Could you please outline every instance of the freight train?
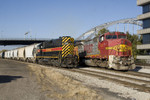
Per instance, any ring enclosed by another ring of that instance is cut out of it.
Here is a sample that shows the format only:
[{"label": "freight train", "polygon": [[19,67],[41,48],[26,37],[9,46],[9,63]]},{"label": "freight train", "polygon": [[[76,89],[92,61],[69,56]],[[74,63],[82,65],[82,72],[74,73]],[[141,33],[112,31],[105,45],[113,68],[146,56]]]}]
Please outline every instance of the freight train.
[{"label": "freight train", "polygon": [[76,46],[76,47],[78,51],[80,62],[81,62],[89,66],[96,66],[108,68],[118,70],[128,70],[133,69],[135,68],[134,59],[132,56],[132,44],[127,38],[126,34],[125,34],[121,32],[110,32],[103,34],[98,37],[95,37],[95,38],[91,40],[83,41]]},{"label": "freight train", "polygon": [[19,60],[24,61],[38,63],[46,63],[54,66],[65,67],[75,67],[79,64],[84,64],[90,66],[95,66],[118,70],[128,70],[133,69],[135,68],[134,59],[132,56],[132,44],[127,38],[126,34],[125,34],[121,32],[109,32],[104,34],[103,34],[91,40],[86,40],[78,42],[74,42],[74,39],[68,36],[60,37],[59,39],[55,39],[37,44],[35,44],[28,46],[4,52],[3,51],[0,55],[2,58],[6,58]]},{"label": "freight train", "polygon": [[14,49],[15,50],[11,50],[4,52],[0,53],[0,57],[3,58],[18,60],[23,61],[37,63],[43,64],[44,63],[49,64],[54,66],[65,67],[76,67],[78,64],[78,55],[77,57],[74,53],[74,39],[69,36],[64,36],[57,39],[54,39],[37,44],[33,44],[28,46],[23,47]]}]

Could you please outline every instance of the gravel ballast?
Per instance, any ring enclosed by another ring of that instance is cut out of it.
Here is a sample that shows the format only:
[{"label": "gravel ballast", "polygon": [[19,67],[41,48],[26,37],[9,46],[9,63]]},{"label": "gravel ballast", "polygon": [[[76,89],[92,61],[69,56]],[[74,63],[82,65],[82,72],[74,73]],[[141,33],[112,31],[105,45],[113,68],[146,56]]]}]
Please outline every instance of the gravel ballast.
[{"label": "gravel ballast", "polygon": [[105,80],[102,80],[102,79],[89,76],[77,73],[64,70],[59,69],[55,69],[56,71],[68,76],[69,76],[75,79],[80,81],[84,84],[91,87],[101,88],[108,89],[109,92],[112,92],[117,94],[121,97],[127,98],[128,99],[130,98],[132,100],[150,100],[150,93],[142,92],[139,91],[132,88],[126,87],[116,83]]}]

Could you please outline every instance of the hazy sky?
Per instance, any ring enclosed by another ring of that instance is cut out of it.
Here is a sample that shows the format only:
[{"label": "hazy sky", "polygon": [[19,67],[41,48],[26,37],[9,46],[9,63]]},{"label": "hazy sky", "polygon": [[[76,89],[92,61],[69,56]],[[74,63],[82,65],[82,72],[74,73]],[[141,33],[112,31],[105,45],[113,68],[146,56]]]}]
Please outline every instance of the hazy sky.
[{"label": "hazy sky", "polygon": [[24,38],[24,33],[28,31],[30,31],[30,33],[28,37],[39,38],[56,38],[60,36],[67,35],[71,36],[75,38],[79,36],[83,33],[92,28],[98,25],[108,22],[126,18],[132,18],[142,13],[141,8],[136,5],[136,0],[0,0],[0,38]]}]

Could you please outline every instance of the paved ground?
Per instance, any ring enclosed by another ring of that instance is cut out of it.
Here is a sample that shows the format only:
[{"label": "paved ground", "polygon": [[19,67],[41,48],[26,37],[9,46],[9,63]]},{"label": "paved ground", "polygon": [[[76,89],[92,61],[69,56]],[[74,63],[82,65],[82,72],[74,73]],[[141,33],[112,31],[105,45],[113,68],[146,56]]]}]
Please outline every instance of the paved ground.
[{"label": "paved ground", "polygon": [[21,63],[17,61],[7,60],[0,59],[0,100],[50,100],[50,97],[49,99],[42,93],[39,85],[37,84],[36,79],[34,75],[31,75],[30,71],[28,71],[28,68],[26,64]]}]

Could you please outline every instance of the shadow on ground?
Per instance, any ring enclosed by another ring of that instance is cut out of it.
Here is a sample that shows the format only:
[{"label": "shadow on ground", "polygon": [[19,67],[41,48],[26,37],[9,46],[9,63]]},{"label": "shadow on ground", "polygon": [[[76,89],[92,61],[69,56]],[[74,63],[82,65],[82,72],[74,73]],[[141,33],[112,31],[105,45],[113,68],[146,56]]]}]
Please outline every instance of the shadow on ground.
[{"label": "shadow on ground", "polygon": [[142,69],[143,68],[139,66],[135,66],[137,67],[131,71],[140,72],[138,71]]},{"label": "shadow on ground", "polygon": [[11,80],[15,80],[19,78],[24,78],[21,76],[14,76],[4,75],[0,75],[0,84],[3,83],[7,83],[13,81]]}]

